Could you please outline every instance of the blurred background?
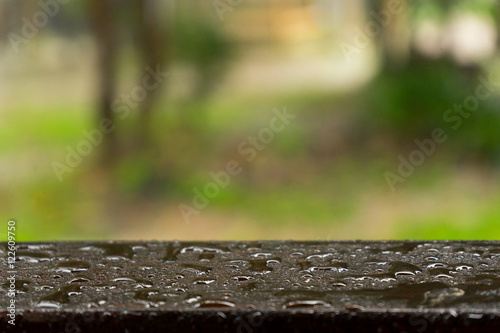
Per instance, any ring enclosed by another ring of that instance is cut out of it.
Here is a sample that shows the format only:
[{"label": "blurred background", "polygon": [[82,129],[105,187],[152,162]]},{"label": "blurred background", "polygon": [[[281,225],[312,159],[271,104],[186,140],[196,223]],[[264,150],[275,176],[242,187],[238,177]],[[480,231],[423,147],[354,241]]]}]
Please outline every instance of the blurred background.
[{"label": "blurred background", "polygon": [[[109,0],[41,0],[0,0],[0,220],[16,219],[18,240],[145,239],[223,240],[240,239],[496,239],[500,238],[500,95],[500,4],[489,0],[421,1],[305,0]],[[221,174],[231,160],[237,162],[241,171],[230,178],[229,184],[214,189],[212,173]],[[277,111],[296,116],[269,138],[269,126]],[[432,143],[434,130],[441,129],[447,140]],[[422,149],[415,141],[428,143]]]}]

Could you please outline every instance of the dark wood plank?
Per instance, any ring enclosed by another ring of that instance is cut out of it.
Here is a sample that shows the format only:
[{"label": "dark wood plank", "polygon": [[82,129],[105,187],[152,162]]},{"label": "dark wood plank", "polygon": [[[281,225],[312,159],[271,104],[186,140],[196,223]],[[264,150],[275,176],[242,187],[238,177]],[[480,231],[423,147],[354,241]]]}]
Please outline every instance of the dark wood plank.
[{"label": "dark wood plank", "polygon": [[[381,242],[361,241],[333,242],[262,241],[255,242],[94,242],[18,243],[15,266],[16,308],[15,326],[8,324],[9,276],[7,262],[3,259],[0,275],[0,327],[2,331],[56,332],[275,332],[284,330],[291,332],[500,332],[500,241],[430,241],[424,242],[402,241]],[[1,257],[6,258],[6,243],[0,243]]]}]

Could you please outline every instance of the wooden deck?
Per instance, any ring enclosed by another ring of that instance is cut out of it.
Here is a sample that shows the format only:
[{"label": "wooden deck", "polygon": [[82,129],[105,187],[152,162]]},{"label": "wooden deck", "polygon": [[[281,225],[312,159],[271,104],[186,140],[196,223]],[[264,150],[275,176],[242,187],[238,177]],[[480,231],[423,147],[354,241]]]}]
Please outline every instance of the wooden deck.
[{"label": "wooden deck", "polygon": [[[90,242],[18,243],[16,251],[16,260],[12,267],[3,259],[0,274],[0,331],[14,332],[307,332],[500,332],[500,241],[427,241],[423,242],[401,241],[382,242],[360,241],[335,242],[259,241],[259,242]],[[9,324],[9,304],[15,299],[15,325]],[[0,243],[1,258],[7,258],[7,243]]]}]

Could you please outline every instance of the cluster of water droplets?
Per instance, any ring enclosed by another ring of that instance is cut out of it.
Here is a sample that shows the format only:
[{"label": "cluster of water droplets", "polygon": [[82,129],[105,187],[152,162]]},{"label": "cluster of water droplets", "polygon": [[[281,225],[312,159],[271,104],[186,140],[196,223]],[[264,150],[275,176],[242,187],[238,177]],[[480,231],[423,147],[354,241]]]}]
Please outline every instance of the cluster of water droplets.
[{"label": "cluster of water droplets", "polygon": [[[230,309],[268,309],[272,310],[295,309],[345,309],[356,311],[383,306],[394,305],[414,308],[460,306],[481,302],[500,309],[500,246],[496,243],[457,242],[452,244],[444,242],[280,242],[264,241],[260,242],[142,242],[130,243],[118,242],[21,244],[17,252],[18,275],[16,282],[19,303],[27,307],[54,308],[120,309],[126,304],[127,309],[201,309],[205,308]],[[7,275],[3,271],[0,276],[3,280],[0,288],[8,289]],[[4,304],[8,300],[2,295],[1,300]]]}]

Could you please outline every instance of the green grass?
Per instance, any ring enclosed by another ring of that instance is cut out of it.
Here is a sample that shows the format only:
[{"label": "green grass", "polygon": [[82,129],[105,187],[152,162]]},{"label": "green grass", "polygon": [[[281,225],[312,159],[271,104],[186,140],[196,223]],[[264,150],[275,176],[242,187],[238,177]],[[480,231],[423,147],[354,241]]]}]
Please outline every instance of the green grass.
[{"label": "green grass", "polygon": [[5,112],[2,116],[4,122],[10,124],[10,126],[4,126],[0,132],[0,151],[5,153],[36,148],[42,150],[76,142],[82,137],[81,130],[93,128],[90,110],[84,107],[70,107],[62,105],[62,106],[45,107],[41,108],[29,107],[25,107]]},{"label": "green grass", "polygon": [[475,239],[496,240],[500,239],[500,230],[498,226],[498,216],[500,216],[500,209],[492,207],[488,207],[485,211],[478,213],[472,220],[465,224],[459,222],[453,218],[448,216],[430,216],[423,219],[411,219],[405,220],[400,223],[401,227],[398,233],[399,238],[410,239]]},{"label": "green grass", "polygon": [[[342,226],[362,215],[366,202],[379,197],[386,200],[391,197],[383,176],[384,171],[396,169],[397,153],[378,157],[350,156],[325,162],[317,161],[309,155],[307,141],[322,122],[332,111],[332,103],[340,102],[336,96],[305,94],[287,98],[278,96],[274,102],[245,98],[232,98],[213,100],[202,106],[195,103],[189,105],[193,112],[205,112],[208,123],[201,122],[197,124],[202,131],[195,135],[185,133],[179,118],[183,105],[176,102],[155,116],[154,129],[160,154],[154,165],[146,157],[132,156],[122,161],[113,176],[117,181],[114,195],[100,191],[101,183],[95,174],[94,155],[87,157],[83,165],[59,182],[51,169],[50,161],[64,157],[67,144],[73,147],[83,138],[82,130],[94,128],[91,108],[81,106],[31,107],[5,111],[1,120],[9,124],[0,133],[1,158],[14,162],[1,176],[7,185],[0,194],[0,218],[5,221],[10,218],[18,220],[18,240],[80,239],[111,237],[115,226],[107,225],[106,205],[111,201],[125,200],[141,214],[141,200],[167,206],[176,202],[191,202],[193,187],[201,188],[210,180],[209,171],[219,171],[215,166],[224,164],[237,153],[232,147],[268,124],[273,108],[287,106],[289,111],[298,115],[285,130],[277,134],[275,139],[259,156],[260,161],[243,165],[243,173],[231,179],[231,184],[210,201],[210,208],[234,216],[244,216],[264,227],[268,225],[317,228],[319,234],[333,226]],[[481,200],[473,198],[467,201],[469,216],[459,219],[465,208],[441,209],[425,212],[417,217],[399,216],[397,230],[393,230],[393,237],[419,239],[494,239],[500,237],[500,228],[497,221],[500,211],[497,207],[500,189]],[[447,181],[456,178],[444,154],[438,151],[403,184],[399,184],[393,198],[403,197],[410,201],[427,195],[445,203],[447,199]],[[9,181],[9,173],[19,172],[15,165],[17,154],[40,154],[45,157],[40,166],[45,172],[24,171],[23,182]],[[160,191],[141,198],[145,181],[151,181],[152,170],[164,170],[175,178],[172,183],[157,183]],[[132,117],[123,123],[122,133],[127,136],[136,118]],[[389,205],[379,209],[398,209]],[[312,118],[316,122],[314,127],[309,124]],[[252,234],[245,234],[245,238],[252,238]],[[0,229],[0,236],[4,237],[4,231]]]}]

